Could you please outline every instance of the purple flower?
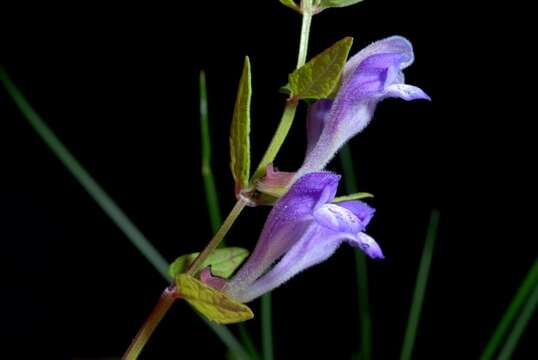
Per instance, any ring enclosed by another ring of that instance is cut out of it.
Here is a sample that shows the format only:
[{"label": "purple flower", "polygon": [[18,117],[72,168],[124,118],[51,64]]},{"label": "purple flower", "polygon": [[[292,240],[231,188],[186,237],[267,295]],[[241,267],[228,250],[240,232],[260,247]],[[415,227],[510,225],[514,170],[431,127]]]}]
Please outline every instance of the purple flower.
[{"label": "purple flower", "polygon": [[331,256],[343,241],[362,250],[372,258],[384,258],[380,248],[371,237],[364,233],[365,228],[373,216],[375,210],[361,201],[351,201],[335,204],[331,203],[335,196],[340,176],[329,172],[314,172],[301,177],[274,206],[265,224],[256,247],[250,257],[233,278],[226,282],[210,276],[206,271],[202,280],[223,291],[242,302],[248,302],[277,287],[301,271],[325,260]]},{"label": "purple flower", "polygon": [[308,142],[306,156],[303,164],[295,176],[294,181],[307,173],[323,169],[343,144],[366,127],[372,118],[377,104],[384,99],[390,97],[401,98],[405,100],[424,99],[431,99],[420,88],[404,83],[404,76],[402,70],[412,64],[414,57],[411,43],[405,38],[398,36],[393,36],[371,44],[349,59],[342,74],[342,84],[334,100],[320,100],[313,104],[309,109],[307,121]]}]

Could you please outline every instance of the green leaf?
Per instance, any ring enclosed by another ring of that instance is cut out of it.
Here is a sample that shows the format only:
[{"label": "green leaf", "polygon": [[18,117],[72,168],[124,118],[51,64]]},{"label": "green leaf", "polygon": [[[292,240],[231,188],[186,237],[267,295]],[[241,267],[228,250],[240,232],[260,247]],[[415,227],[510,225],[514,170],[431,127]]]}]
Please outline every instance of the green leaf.
[{"label": "green leaf", "polygon": [[342,72],[350,49],[354,40],[350,37],[346,37],[333,45],[319,54],[307,63],[289,75],[289,86],[292,92],[293,96],[299,99],[317,99],[328,98],[332,94],[339,84]]},{"label": "green leaf", "polygon": [[337,203],[345,201],[355,200],[367,198],[372,198],[375,196],[374,195],[369,193],[363,192],[360,192],[352,194],[333,198],[333,203]]},{"label": "green leaf", "polygon": [[287,84],[283,86],[282,85],[279,89],[279,92],[286,95],[291,95],[291,91],[290,86],[291,85]]},{"label": "green leaf", "polygon": [[320,0],[318,5],[321,9],[332,8],[338,8],[350,6],[358,3],[362,1],[363,0]]},{"label": "green leaf", "polygon": [[292,0],[279,0],[281,4],[282,4],[300,13],[301,11],[299,6]]},{"label": "green leaf", "polygon": [[[229,278],[239,266],[249,255],[249,251],[245,249],[237,247],[228,247],[226,248],[219,248],[213,251],[203,263],[200,268],[203,269],[211,265],[211,273],[222,278]],[[190,266],[199,254],[200,253],[193,253],[191,254],[183,255],[179,257],[170,265],[169,272],[172,277],[175,278],[179,275],[187,271]]]},{"label": "green leaf", "polygon": [[250,105],[252,89],[251,84],[250,62],[248,56],[246,56],[236,100],[231,128],[230,135],[231,169],[236,186],[236,192],[247,187],[250,175]]},{"label": "green leaf", "polygon": [[228,324],[240,322],[251,319],[255,316],[249,307],[235,300],[226,294],[215,289],[205,284],[191,276],[186,274],[179,274],[176,278],[176,282],[179,296],[187,301],[198,311],[211,321],[221,324]]}]

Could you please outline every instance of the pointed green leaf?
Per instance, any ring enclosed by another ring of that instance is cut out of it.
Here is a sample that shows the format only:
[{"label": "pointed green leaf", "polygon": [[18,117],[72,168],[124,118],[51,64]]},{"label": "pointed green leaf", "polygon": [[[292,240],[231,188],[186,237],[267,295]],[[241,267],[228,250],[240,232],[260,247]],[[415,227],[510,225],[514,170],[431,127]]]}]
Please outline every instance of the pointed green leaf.
[{"label": "pointed green leaf", "polygon": [[[211,273],[222,278],[229,278],[239,266],[249,255],[249,251],[245,249],[237,247],[228,247],[215,249],[202,264],[201,269],[211,266]],[[180,274],[186,272],[190,266],[199,254],[200,253],[193,253],[178,257],[170,266],[169,271],[170,275],[174,278]]]},{"label": "pointed green leaf", "polygon": [[333,198],[333,203],[337,203],[345,201],[355,200],[367,198],[372,198],[375,196],[374,195],[369,193],[363,192],[360,192],[352,194]]},{"label": "pointed green leaf", "polygon": [[189,275],[185,274],[179,274],[176,278],[176,282],[179,296],[187,301],[198,311],[211,321],[221,324],[228,324],[240,322],[248,320],[254,317],[254,315],[249,307],[235,300],[226,294],[215,289],[209,286]]},{"label": "pointed green leaf", "polygon": [[282,4],[298,12],[301,12],[299,6],[292,0],[279,0],[281,4]]},{"label": "pointed green leaf", "polygon": [[231,128],[230,135],[231,169],[236,186],[236,193],[247,187],[250,175],[250,105],[252,89],[251,88],[251,80],[250,63],[248,55],[245,60],[236,100]]},{"label": "pointed green leaf", "polygon": [[319,0],[319,5],[318,5],[321,9],[332,8],[338,8],[350,6],[360,2],[364,0]]},{"label": "pointed green leaf", "polygon": [[291,95],[291,90],[289,84],[287,84],[285,85],[280,87],[279,90],[280,93],[288,95]]},{"label": "pointed green leaf", "polygon": [[322,52],[307,63],[289,75],[289,83],[293,96],[299,99],[317,99],[328,98],[339,84],[343,68],[353,41],[352,37],[346,37]]}]

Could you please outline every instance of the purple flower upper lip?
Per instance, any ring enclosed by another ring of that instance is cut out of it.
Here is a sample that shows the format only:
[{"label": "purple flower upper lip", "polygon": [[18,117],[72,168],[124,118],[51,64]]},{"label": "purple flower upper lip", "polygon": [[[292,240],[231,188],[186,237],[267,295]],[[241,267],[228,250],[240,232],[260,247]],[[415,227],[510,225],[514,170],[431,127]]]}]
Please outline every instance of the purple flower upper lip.
[{"label": "purple flower upper lip", "polygon": [[329,172],[315,172],[306,175],[293,184],[289,191],[275,204],[265,224],[255,249],[247,261],[230,281],[223,283],[206,277],[206,281],[222,290],[242,302],[247,302],[277,287],[299,272],[330,257],[343,241],[360,248],[372,258],[384,258],[381,250],[377,243],[363,231],[374,214],[374,209],[360,201],[351,201],[335,204],[331,203],[335,196],[340,176]]},{"label": "purple flower upper lip", "polygon": [[377,104],[384,99],[390,97],[397,97],[405,100],[424,99],[431,99],[420,88],[406,84],[402,70],[412,64],[414,57],[412,46],[408,40],[400,36],[393,36],[371,44],[349,59],[345,66],[342,76],[342,84],[334,100],[319,100],[309,108],[307,123],[308,142],[305,160],[295,176],[294,181],[309,172],[322,170],[343,144],[366,127],[372,118]]}]

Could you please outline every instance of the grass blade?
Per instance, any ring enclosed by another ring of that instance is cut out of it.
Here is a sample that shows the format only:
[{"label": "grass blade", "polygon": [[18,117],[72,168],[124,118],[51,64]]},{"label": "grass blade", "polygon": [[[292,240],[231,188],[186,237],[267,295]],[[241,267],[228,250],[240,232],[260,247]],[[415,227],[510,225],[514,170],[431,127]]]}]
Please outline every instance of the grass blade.
[{"label": "grass blade", "polygon": [[228,349],[230,351],[239,359],[249,360],[251,358],[242,345],[236,338],[230,330],[225,326],[216,324],[211,322],[194,310],[193,310],[219,338]]},{"label": "grass blade", "polygon": [[[31,106],[14,84],[0,64],[0,80],[4,85],[8,93],[31,126],[50,149],[109,217],[120,229],[132,243],[167,281],[170,280],[168,272],[168,263],[120,208],[81,165],[61,142]],[[228,348],[246,359],[248,358],[242,347],[231,332],[226,327],[214,324],[201,317],[205,322]]]},{"label": "grass blade", "polygon": [[241,340],[249,355],[251,360],[260,360],[260,357],[248,330],[246,326],[242,323],[241,323],[239,324],[238,325],[239,335]]},{"label": "grass blade", "polygon": [[133,244],[159,272],[162,275],[168,279],[168,265],[166,261],[127,216],[84,168],[61,142],[41,118],[33,109],[11,80],[3,68],[0,68],[0,78],[15,103],[32,127],[51,150],[102,209],[121,230]]},{"label": "grass blade", "polygon": [[402,360],[407,360],[411,359],[413,349],[425,293],[432,259],[433,251],[438,227],[440,212],[434,208],[431,213],[429,226],[427,232],[426,239],[419,267],[409,316],[400,358]]},{"label": "grass blade", "polygon": [[[357,281],[357,291],[359,314],[360,331],[361,337],[360,341],[361,345],[360,353],[361,355],[361,360],[371,360],[372,346],[371,330],[372,326],[369,305],[368,269],[365,255],[360,250],[355,250],[355,265]],[[354,169],[352,156],[350,150],[349,145],[345,145],[340,151],[340,156],[344,178],[345,189],[348,194],[358,193],[358,188]]]},{"label": "grass blade", "polygon": [[211,144],[208,117],[208,107],[206,81],[205,72],[201,70],[199,80],[200,102],[200,116],[201,138],[202,166],[202,175],[203,179],[207,205],[207,207],[209,214],[212,232],[216,234],[222,223],[222,219],[216,187],[211,165]]},{"label": "grass blade", "polygon": [[491,359],[508,331],[510,326],[513,322],[534,287],[538,286],[538,260],[536,260],[527,274],[521,285],[514,296],[512,301],[501,319],[489,341],[485,347],[480,359],[483,360]]},{"label": "grass blade", "polygon": [[261,297],[261,314],[262,336],[262,342],[263,360],[273,360],[274,356],[273,351],[272,321],[272,298],[270,292]]},{"label": "grass blade", "polygon": [[504,346],[500,351],[498,359],[501,360],[506,360],[511,359],[513,351],[514,351],[520,338],[524,331],[528,323],[532,317],[537,307],[538,303],[538,282],[534,284],[534,289],[529,298],[526,304],[522,310],[520,315],[515,323],[512,331],[509,335]]}]

